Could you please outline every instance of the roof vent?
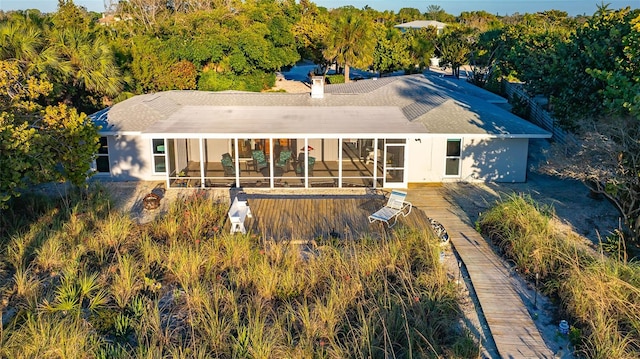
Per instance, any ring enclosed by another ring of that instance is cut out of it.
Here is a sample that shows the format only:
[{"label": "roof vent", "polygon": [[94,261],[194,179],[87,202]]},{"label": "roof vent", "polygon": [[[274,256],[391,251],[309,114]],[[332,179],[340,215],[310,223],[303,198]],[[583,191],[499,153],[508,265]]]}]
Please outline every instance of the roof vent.
[{"label": "roof vent", "polygon": [[312,78],[311,97],[314,98],[324,98],[324,77],[322,76],[313,76]]}]

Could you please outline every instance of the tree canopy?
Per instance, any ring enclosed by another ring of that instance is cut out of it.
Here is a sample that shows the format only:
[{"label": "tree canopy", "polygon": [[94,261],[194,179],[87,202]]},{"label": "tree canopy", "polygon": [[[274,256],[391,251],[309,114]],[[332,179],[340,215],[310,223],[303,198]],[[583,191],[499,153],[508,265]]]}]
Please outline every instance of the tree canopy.
[{"label": "tree canopy", "polygon": [[520,16],[520,21],[506,22],[503,27],[481,35],[475,49],[478,53],[493,54],[485,65],[497,71],[485,72],[497,79],[503,76],[522,81],[530,94],[543,96],[549,99],[549,109],[560,126],[574,133],[577,140],[566,145],[557,144],[553,155],[542,170],[552,174],[581,180],[594,191],[604,194],[617,206],[629,229],[630,238],[636,241],[640,240],[640,160],[640,111],[640,63],[638,59],[640,39],[640,10],[623,9],[611,10],[604,4],[592,17],[575,19],[561,12],[553,11]]}]

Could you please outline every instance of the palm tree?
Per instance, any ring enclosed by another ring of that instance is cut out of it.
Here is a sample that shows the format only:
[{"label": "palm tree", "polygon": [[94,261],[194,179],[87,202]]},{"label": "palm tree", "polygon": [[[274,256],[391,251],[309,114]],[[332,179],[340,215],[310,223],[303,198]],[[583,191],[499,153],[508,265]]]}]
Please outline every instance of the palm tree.
[{"label": "palm tree", "polygon": [[346,11],[339,14],[333,25],[333,30],[329,35],[327,48],[324,52],[325,58],[331,62],[336,62],[344,66],[344,70],[345,82],[349,82],[349,70],[350,66],[363,67],[369,66],[373,60],[373,52],[375,44],[375,38],[373,35],[373,24],[367,17],[360,15],[353,11]]},{"label": "palm tree", "polygon": [[0,25],[0,60],[10,60],[17,61],[20,65],[21,69],[27,73],[37,76],[46,73],[51,69],[59,66],[59,58],[48,44],[41,30],[25,22],[22,23],[16,22]]},{"label": "palm tree", "polygon": [[119,69],[116,64],[113,52],[102,38],[94,38],[89,34],[78,29],[68,28],[57,31],[53,34],[52,45],[61,58],[60,75],[74,87],[84,90],[95,95],[114,97],[122,90],[122,83]]}]

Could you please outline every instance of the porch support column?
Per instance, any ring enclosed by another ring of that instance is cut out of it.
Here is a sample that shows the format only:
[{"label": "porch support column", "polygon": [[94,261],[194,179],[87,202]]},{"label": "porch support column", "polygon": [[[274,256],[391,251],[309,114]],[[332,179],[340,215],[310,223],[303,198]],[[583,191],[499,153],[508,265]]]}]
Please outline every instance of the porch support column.
[{"label": "porch support column", "polygon": [[205,188],[205,172],[204,151],[204,140],[201,136],[199,139],[199,146],[200,166],[200,173],[201,181],[200,186],[201,188]]},{"label": "porch support column", "polygon": [[308,171],[309,151],[308,137],[305,137],[304,142],[304,161],[302,165],[303,169],[304,176],[304,180],[305,188],[309,188],[309,175]]},{"label": "porch support column", "polygon": [[374,137],[373,150],[374,155],[373,156],[373,189],[376,189],[377,185],[377,166],[378,158],[377,154],[378,148],[378,138]]},{"label": "porch support column", "polygon": [[240,173],[239,158],[239,154],[238,139],[236,136],[234,139],[234,150],[235,148],[234,154],[235,174],[236,189],[240,187]]},{"label": "porch support column", "polygon": [[170,167],[171,169],[169,158],[169,149],[168,140],[166,137],[163,139],[165,148],[164,154],[165,158],[165,168],[166,184],[166,188],[169,189],[170,187]]},{"label": "porch support column", "polygon": [[274,169],[274,146],[273,139],[271,136],[269,139],[269,171],[270,175],[269,178],[270,188],[273,189],[274,187],[274,174],[275,176]]},{"label": "porch support column", "polygon": [[339,138],[339,145],[338,152],[339,150],[338,157],[338,184],[337,188],[342,188],[343,166],[343,146],[344,140],[343,138]]}]

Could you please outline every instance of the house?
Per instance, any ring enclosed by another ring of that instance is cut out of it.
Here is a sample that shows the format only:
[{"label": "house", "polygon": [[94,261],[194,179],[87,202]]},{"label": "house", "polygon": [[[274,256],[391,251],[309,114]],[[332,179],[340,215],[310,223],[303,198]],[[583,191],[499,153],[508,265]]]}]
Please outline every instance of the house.
[{"label": "house", "polygon": [[414,184],[454,181],[522,182],[526,180],[528,147],[530,138],[549,138],[551,134],[499,107],[506,100],[463,81],[428,73],[425,74],[365,80],[347,84],[325,85],[322,77],[314,77],[312,93],[270,93],[182,91],[169,91],[136,96],[91,115],[92,120],[101,126],[101,146],[95,164],[96,177],[106,180],[164,180],[168,187],[261,187],[265,188],[288,187],[337,187],[406,188]]},{"label": "house", "polygon": [[447,24],[438,21],[430,20],[417,20],[393,26],[396,28],[399,28],[403,33],[409,29],[420,29],[424,28],[433,27],[437,29],[437,35],[443,34],[442,33]]}]

